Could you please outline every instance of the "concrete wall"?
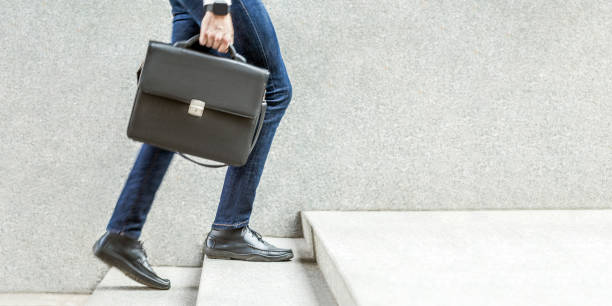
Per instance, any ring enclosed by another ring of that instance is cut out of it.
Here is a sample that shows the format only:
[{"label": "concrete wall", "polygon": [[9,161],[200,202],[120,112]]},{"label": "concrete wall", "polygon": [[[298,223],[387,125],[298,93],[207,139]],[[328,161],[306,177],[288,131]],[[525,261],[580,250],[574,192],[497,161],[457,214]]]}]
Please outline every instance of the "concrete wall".
[{"label": "concrete wall", "polygon": [[[294,99],[277,133],[256,200],[251,224],[265,235],[299,236],[298,211],[305,210],[583,208],[612,207],[612,21],[612,4],[608,1],[416,1],[396,0],[373,2],[364,0],[314,1],[264,0],[275,24],[294,90]],[[90,247],[103,230],[140,146],[125,136],[135,88],[134,72],[143,56],[148,39],[169,41],[170,23],[169,5],[164,1],[2,1],[4,15],[0,20],[0,82],[1,178],[0,191],[0,291],[90,291],[107,268],[91,256]],[[200,265],[200,247],[215,213],[225,171],[199,168],[176,156],[160,189],[142,237],[153,264]]]}]

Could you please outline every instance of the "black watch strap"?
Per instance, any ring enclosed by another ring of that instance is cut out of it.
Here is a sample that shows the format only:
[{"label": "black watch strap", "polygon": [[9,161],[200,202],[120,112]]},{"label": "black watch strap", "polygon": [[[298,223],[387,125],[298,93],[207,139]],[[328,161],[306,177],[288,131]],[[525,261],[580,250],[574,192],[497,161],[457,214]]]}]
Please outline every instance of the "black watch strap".
[{"label": "black watch strap", "polygon": [[227,3],[221,2],[214,2],[216,3],[208,4],[204,5],[205,9],[205,11],[211,11],[216,15],[227,15],[229,12],[229,6]]}]

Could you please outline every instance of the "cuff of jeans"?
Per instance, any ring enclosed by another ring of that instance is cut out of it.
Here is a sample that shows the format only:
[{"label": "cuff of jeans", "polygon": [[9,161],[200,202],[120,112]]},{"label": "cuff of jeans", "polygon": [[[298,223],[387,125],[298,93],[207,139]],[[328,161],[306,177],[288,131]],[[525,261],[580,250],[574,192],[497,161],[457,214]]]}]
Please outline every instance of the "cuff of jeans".
[{"label": "cuff of jeans", "polygon": [[228,4],[228,5],[232,5],[231,0],[204,0],[203,3],[203,5],[210,4],[217,2],[224,2]]}]

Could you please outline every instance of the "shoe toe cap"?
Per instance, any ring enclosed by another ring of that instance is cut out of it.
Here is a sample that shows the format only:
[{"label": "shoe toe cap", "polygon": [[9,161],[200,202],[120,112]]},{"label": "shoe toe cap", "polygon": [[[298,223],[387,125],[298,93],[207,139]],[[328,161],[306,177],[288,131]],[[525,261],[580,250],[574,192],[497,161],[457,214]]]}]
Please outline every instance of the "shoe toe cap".
[{"label": "shoe toe cap", "polygon": [[171,288],[171,282],[169,279],[159,278],[155,280],[155,285],[157,288],[167,290]]},{"label": "shoe toe cap", "polygon": [[276,256],[280,257],[284,257],[288,259],[293,258],[294,255],[292,249],[280,248],[275,248],[272,250],[270,250],[270,254]]}]

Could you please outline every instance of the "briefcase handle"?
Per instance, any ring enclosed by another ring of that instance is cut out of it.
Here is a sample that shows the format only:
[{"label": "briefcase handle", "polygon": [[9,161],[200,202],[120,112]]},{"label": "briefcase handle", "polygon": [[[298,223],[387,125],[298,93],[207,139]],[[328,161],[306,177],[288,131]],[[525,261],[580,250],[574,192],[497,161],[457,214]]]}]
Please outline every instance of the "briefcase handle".
[{"label": "briefcase handle", "polygon": [[[199,39],[199,34],[197,34],[192,37],[186,40],[182,41],[178,41],[173,44],[174,47],[184,48],[186,49],[194,45]],[[230,44],[228,48],[230,53],[231,58],[240,62],[247,63],[246,59],[236,51],[233,45],[234,44]],[[140,65],[136,72],[137,78],[138,81],[140,79],[140,75],[144,64],[144,60]]]},{"label": "briefcase handle", "polygon": [[[173,44],[173,46],[183,48],[189,48],[199,41],[199,34],[197,34],[187,40],[182,41],[178,41]],[[245,63],[247,62],[245,58],[236,51],[232,43],[228,47],[230,55],[232,59]]]}]

